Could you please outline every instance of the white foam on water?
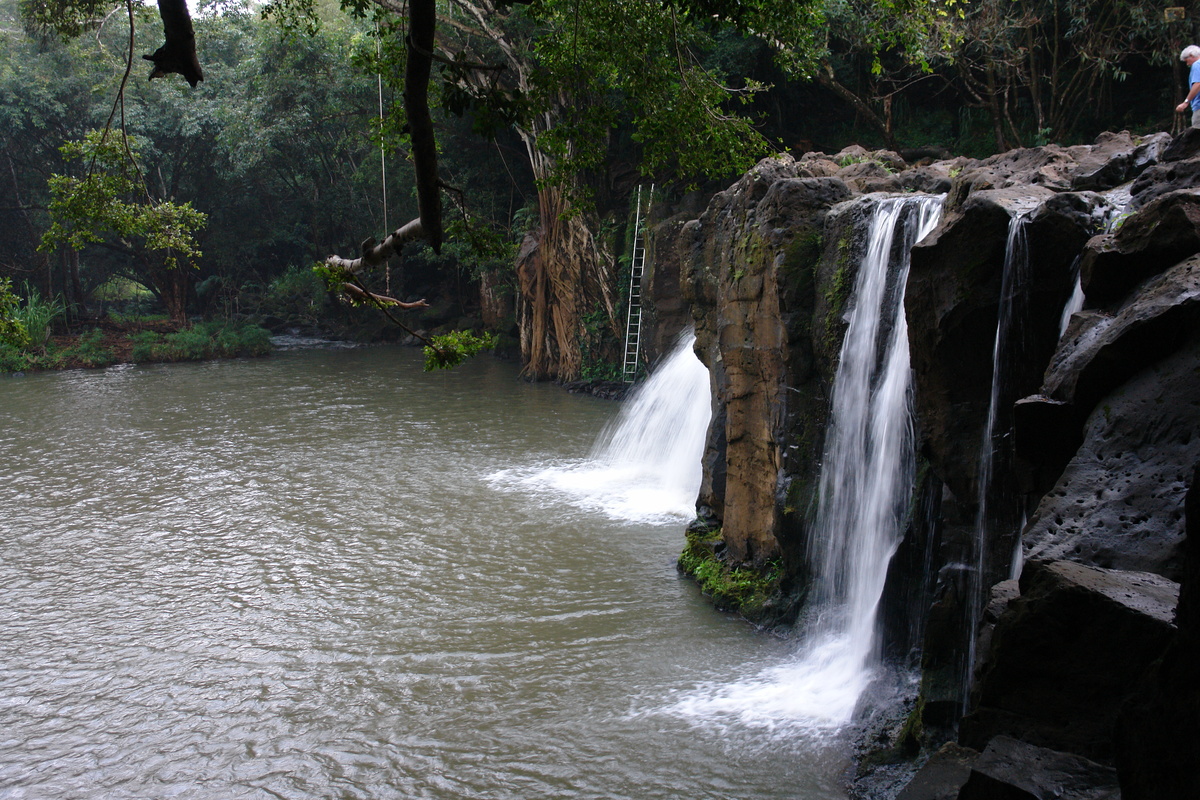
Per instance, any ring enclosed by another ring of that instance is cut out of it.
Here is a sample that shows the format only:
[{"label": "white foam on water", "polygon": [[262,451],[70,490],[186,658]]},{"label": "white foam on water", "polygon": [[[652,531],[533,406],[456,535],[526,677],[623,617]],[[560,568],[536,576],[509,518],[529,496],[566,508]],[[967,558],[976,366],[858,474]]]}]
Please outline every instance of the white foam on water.
[{"label": "white foam on water", "polygon": [[688,331],[681,335],[673,351],[622,407],[617,417],[605,427],[586,460],[505,470],[488,477],[499,488],[509,487],[566,500],[581,508],[599,512],[614,519],[665,524],[691,520],[695,515],[695,505],[702,478],[701,462],[711,411],[708,370],[693,353],[694,332]]}]

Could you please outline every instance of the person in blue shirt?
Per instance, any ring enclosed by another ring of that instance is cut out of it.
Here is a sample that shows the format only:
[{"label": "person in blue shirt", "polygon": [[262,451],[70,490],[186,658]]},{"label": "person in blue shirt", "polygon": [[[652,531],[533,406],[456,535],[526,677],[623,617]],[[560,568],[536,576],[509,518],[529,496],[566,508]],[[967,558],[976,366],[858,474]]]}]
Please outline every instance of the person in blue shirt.
[{"label": "person in blue shirt", "polygon": [[1185,100],[1176,107],[1176,112],[1185,113],[1190,107],[1192,112],[1191,121],[1191,127],[1200,127],[1200,46],[1190,45],[1183,50],[1179,58],[1189,67],[1189,91]]}]

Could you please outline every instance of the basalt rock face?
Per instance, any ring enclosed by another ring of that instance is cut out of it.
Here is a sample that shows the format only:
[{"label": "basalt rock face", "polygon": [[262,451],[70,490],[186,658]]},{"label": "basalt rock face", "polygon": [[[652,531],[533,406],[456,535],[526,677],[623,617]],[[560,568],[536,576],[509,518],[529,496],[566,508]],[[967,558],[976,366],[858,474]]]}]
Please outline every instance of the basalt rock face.
[{"label": "basalt rock face", "polygon": [[1183,586],[1175,617],[1177,632],[1162,655],[1141,677],[1124,702],[1115,728],[1115,745],[1122,795],[1127,800],[1157,800],[1161,798],[1200,797],[1200,730],[1195,722],[1200,718],[1200,687],[1195,679],[1200,672],[1200,469],[1199,465],[1193,473],[1186,501],[1187,543]]},{"label": "basalt rock face", "polygon": [[804,586],[806,532],[813,510],[832,381],[845,328],[843,316],[866,244],[865,237],[876,199],[872,191],[946,190],[950,173],[968,161],[962,159],[907,169],[899,155],[885,151],[869,153],[860,148],[835,155],[809,154],[798,160],[785,156],[764,160],[733,186],[716,196],[698,218],[687,222],[671,219],[656,228],[656,250],[663,263],[679,262],[681,295],[690,307],[697,334],[696,351],[713,376],[714,416],[704,459],[704,480],[698,505],[722,527],[727,559],[736,564],[759,564],[782,557],[788,578],[795,586]]},{"label": "basalt rock face", "polygon": [[[678,263],[680,292],[697,330],[697,353],[710,369],[714,407],[700,505],[724,530],[726,557],[739,564],[762,564],[781,556],[793,590],[803,594],[808,534],[846,308],[877,192],[946,192],[942,223],[914,249],[906,296],[919,466],[908,532],[892,562],[881,602],[885,651],[899,659],[919,652],[924,675],[915,723],[931,747],[955,735],[973,751],[988,753],[970,796],[1030,795],[1002,764],[1028,758],[1081,777],[1077,796],[1110,797],[1114,764],[1127,797],[1200,796],[1183,769],[1159,781],[1165,761],[1193,764],[1200,752],[1172,698],[1194,709],[1200,614],[1184,613],[1199,577],[1186,555],[1184,500],[1200,453],[1200,175],[1200,131],[1177,137],[1106,134],[1090,146],[1023,149],[981,161],[958,159],[908,167],[895,154],[852,151],[765,160],[693,217],[668,220],[656,230],[661,263]],[[1027,268],[1013,281],[1010,232],[1027,244]],[[1007,313],[1008,340],[995,370],[998,321]],[[1184,588],[1178,621],[1172,615],[1176,581]],[[1153,730],[1156,715],[1170,722],[1160,734]],[[986,448],[983,437],[990,418],[994,436]],[[966,782],[961,764],[946,772]],[[971,578],[980,557],[983,579]]]},{"label": "basalt rock face", "polygon": [[[1006,578],[1013,551],[1026,560],[1018,597],[993,592],[995,611],[981,614],[974,688],[958,731],[959,743],[979,751],[1012,737],[1022,745],[1119,768],[1125,797],[1200,796],[1193,773],[1176,765],[1200,758],[1200,738],[1184,722],[1196,708],[1194,681],[1200,632],[1182,602],[1175,618],[1176,581],[1198,581],[1185,557],[1185,501],[1200,454],[1200,328],[1196,310],[1200,287],[1200,134],[1192,130],[1170,143],[1161,135],[1121,148],[1119,137],[1104,137],[1090,157],[1073,148],[1006,154],[957,177],[942,227],[915,249],[907,303],[917,390],[917,422],[931,470],[943,482],[941,551],[944,567],[925,642],[923,693],[927,726],[950,722],[949,663],[963,646],[961,620],[964,580],[950,567],[971,535],[984,536],[985,585]],[[981,456],[979,433],[990,401],[986,330],[996,324],[998,217],[989,205],[1038,205],[1027,217],[1032,270],[1023,291],[1022,354],[1008,370],[997,414],[999,437],[993,439],[995,466],[986,521],[977,518]],[[1021,755],[1007,787],[975,775],[959,797],[1040,796],[1020,787]],[[1086,770],[1074,797],[1116,796],[1111,779]],[[1082,302],[1060,330],[1060,314],[1075,279]],[[1116,179],[1133,180],[1124,190],[1106,191]],[[1155,714],[1175,726],[1155,727]]]},{"label": "basalt rock face", "polygon": [[1112,734],[1123,697],[1174,635],[1173,617],[1179,590],[1178,584],[1151,573],[1101,569],[1067,561],[1031,562],[1021,575],[1021,596],[1010,602],[996,624],[977,684],[974,710],[961,722],[959,742],[981,751],[995,735],[1011,735],[1038,746],[1079,754],[1097,762],[1112,763],[1114,756]]},{"label": "basalt rock face", "polygon": [[784,554],[799,562],[799,555],[780,545],[786,506],[778,500],[785,455],[789,448],[804,446],[803,463],[815,465],[823,422],[824,396],[814,366],[811,326],[816,293],[816,265],[821,253],[824,216],[830,206],[851,196],[850,188],[836,177],[811,177],[789,157],[763,161],[727,191],[718,194],[699,218],[683,225],[678,240],[683,297],[690,302],[697,335],[696,352],[711,371],[715,410],[705,457],[705,476],[699,501],[721,521],[728,557],[735,563],[760,564]]}]

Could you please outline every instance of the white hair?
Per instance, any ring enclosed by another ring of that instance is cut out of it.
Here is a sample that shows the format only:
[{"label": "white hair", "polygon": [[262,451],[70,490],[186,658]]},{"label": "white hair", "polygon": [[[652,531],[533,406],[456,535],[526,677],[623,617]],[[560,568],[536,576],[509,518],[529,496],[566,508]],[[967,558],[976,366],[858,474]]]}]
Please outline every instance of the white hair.
[{"label": "white hair", "polygon": [[1186,62],[1191,57],[1200,58],[1200,46],[1194,45],[1189,45],[1181,51],[1180,60]]}]

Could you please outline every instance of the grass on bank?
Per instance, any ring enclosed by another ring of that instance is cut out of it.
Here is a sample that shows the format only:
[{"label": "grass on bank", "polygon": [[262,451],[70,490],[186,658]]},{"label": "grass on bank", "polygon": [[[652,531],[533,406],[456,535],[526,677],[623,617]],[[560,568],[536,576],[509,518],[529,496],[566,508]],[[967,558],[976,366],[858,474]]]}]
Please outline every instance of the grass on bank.
[{"label": "grass on bank", "polygon": [[39,344],[30,343],[19,347],[9,342],[0,342],[0,373],[50,370],[77,367],[103,367],[124,361],[137,363],[191,361],[221,358],[264,356],[271,351],[270,333],[262,327],[247,323],[204,322],[185,329],[169,332],[150,330],[128,331],[142,324],[161,324],[158,320],[142,321],[127,319],[107,320],[107,324],[89,329],[75,337],[50,337],[47,332]]}]

